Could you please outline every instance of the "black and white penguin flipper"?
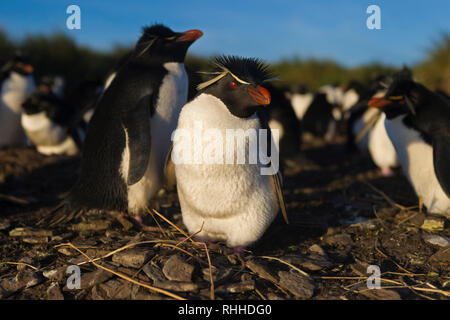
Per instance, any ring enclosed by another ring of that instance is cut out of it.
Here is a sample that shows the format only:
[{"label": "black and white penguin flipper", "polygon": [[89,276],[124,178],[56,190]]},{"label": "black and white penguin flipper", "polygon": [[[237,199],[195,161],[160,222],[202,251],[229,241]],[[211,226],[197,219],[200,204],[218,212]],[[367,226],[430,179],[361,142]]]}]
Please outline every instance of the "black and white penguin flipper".
[{"label": "black and white penguin flipper", "polygon": [[154,107],[152,103],[152,95],[148,94],[143,97],[133,109],[123,111],[121,115],[121,120],[126,136],[126,146],[129,156],[127,179],[127,184],[132,185],[138,182],[144,175],[148,165],[151,149],[151,125],[149,120],[151,115],[151,108]]},{"label": "black and white penguin flipper", "polygon": [[[433,159],[435,172],[438,180],[446,194],[450,199],[450,137],[447,132],[447,135],[438,135],[434,137],[432,142],[433,148]],[[447,127],[450,128],[450,122]]]},{"label": "black and white penguin flipper", "polygon": [[289,224],[284,197],[282,192],[281,173],[279,170],[277,173],[271,176],[272,181],[274,189],[274,195],[278,201],[281,213],[282,213],[284,221],[288,224]]},{"label": "black and white penguin flipper", "polygon": [[[287,216],[286,207],[282,190],[282,174],[280,169],[275,174],[271,175],[271,180],[274,194],[274,198],[278,200],[278,204],[281,212],[286,223],[286,224],[290,224]],[[267,140],[268,154],[272,154],[271,146],[272,134],[272,130],[269,125],[269,121],[265,110],[257,110],[257,114],[260,121],[261,129],[266,129],[268,133]],[[277,150],[278,154],[281,151]],[[272,165],[269,162],[268,166]]]}]

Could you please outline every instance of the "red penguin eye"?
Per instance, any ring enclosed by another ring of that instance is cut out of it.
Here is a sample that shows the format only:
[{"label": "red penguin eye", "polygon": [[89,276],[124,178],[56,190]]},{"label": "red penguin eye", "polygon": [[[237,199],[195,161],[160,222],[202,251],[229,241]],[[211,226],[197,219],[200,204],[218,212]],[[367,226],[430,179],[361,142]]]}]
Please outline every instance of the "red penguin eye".
[{"label": "red penguin eye", "polygon": [[231,82],[230,84],[231,88],[236,88],[237,86],[236,82]]}]

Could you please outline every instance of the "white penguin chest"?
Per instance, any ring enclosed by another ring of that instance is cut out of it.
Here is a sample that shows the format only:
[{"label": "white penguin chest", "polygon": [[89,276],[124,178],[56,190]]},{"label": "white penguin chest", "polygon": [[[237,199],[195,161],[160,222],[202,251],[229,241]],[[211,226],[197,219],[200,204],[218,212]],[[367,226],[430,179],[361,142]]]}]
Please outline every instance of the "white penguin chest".
[{"label": "white penguin chest", "polygon": [[5,107],[17,114],[21,114],[21,108],[22,104],[26,99],[34,90],[34,82],[32,76],[24,76],[15,72],[11,72],[10,76],[4,83],[2,87],[1,95],[2,103],[2,108]]},{"label": "white penguin chest", "polygon": [[386,116],[382,112],[380,116],[370,131],[369,136],[369,144],[368,146],[372,159],[377,166],[381,168],[386,167],[396,167],[398,163],[396,151],[386,131],[385,126],[385,120]]},{"label": "white penguin chest", "polygon": [[359,96],[355,89],[350,89],[343,94],[342,105],[344,111],[346,111],[348,110],[358,102],[359,98]]},{"label": "white penguin chest", "polygon": [[162,148],[167,151],[171,142],[170,137],[171,133],[175,130],[180,112],[187,100],[188,88],[188,78],[183,63],[178,63],[173,62],[169,63],[165,63],[164,66],[168,71],[161,84],[158,95],[158,99],[155,108],[155,112],[151,120],[152,142],[152,151],[156,149],[157,152],[160,152],[159,148]]},{"label": "white penguin chest", "polygon": [[312,102],[314,97],[312,93],[309,93],[305,94],[294,94],[291,99],[291,104],[296,116],[299,120],[302,120],[304,115],[308,109]]},{"label": "white penguin chest", "polygon": [[67,136],[63,128],[58,125],[54,123],[49,119],[44,111],[36,114],[30,115],[23,113],[21,118],[21,122],[24,129],[29,139],[37,146],[42,145],[55,145],[61,143]]},{"label": "white penguin chest", "polygon": [[385,122],[386,130],[393,143],[398,155],[399,160],[406,175],[413,186],[417,195],[422,197],[425,205],[430,212],[443,213],[450,212],[450,200],[443,190],[435,174],[433,159],[433,151],[432,146],[428,144],[423,140],[418,131],[408,128],[402,123],[404,116],[390,120],[386,118]]}]

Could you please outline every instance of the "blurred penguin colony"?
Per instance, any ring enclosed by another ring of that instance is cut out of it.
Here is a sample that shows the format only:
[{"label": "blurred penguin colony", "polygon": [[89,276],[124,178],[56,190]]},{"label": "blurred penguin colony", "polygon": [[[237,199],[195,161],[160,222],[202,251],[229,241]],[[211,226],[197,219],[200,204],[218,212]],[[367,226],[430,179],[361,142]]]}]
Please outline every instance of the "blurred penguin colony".
[{"label": "blurred penguin colony", "polygon": [[[450,87],[450,36],[444,36],[435,49],[430,52],[429,59],[416,66],[401,66],[397,68],[373,65],[350,69],[329,61],[299,60],[282,61],[269,67],[276,76],[276,80],[263,84],[270,94],[270,105],[261,107],[267,115],[269,128],[279,130],[279,154],[282,162],[296,161],[296,157],[301,155],[302,141],[312,137],[331,142],[339,137],[346,140],[348,153],[358,152],[368,155],[367,159],[375,164],[384,176],[392,176],[396,167],[401,167],[418,194],[425,197],[430,193],[429,199],[423,199],[428,208],[443,212],[450,210],[449,202],[450,186],[450,137],[449,97]],[[74,156],[83,153],[83,144],[89,128],[90,120],[116,76],[129,61],[131,51],[125,48],[119,48],[109,55],[78,47],[73,41],[61,35],[39,39],[26,38],[23,44],[15,46],[3,33],[0,40],[3,44],[0,59],[2,63],[0,78],[0,148],[33,146],[41,154]],[[188,55],[185,62],[189,83],[188,102],[198,95],[197,86],[209,78],[198,71],[212,71],[209,59]],[[420,169],[414,168],[414,160],[422,161],[416,166],[424,169],[427,164],[431,167],[429,174],[435,176],[435,186],[430,185],[430,178],[418,177]],[[422,149],[413,151],[409,147],[415,133],[425,145]],[[430,159],[419,158],[429,152],[427,145],[431,150]],[[399,121],[406,127],[404,132],[397,126]],[[440,191],[429,191],[434,188]]]}]

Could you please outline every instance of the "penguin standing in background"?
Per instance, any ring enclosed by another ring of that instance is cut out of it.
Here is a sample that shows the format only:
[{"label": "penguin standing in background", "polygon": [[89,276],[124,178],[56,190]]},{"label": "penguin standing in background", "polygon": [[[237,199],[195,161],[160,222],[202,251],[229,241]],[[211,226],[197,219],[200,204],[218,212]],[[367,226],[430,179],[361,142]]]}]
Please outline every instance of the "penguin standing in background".
[{"label": "penguin standing in background", "polygon": [[33,93],[22,105],[23,110],[21,118],[22,126],[30,142],[37,148],[38,152],[47,155],[67,155],[71,156],[75,155],[80,151],[84,134],[74,121],[76,117],[76,110],[70,104],[66,103],[52,91],[52,82],[44,80],[36,89]]},{"label": "penguin standing in background", "polygon": [[280,157],[285,160],[293,157],[299,154],[301,145],[301,122],[297,119],[289,101],[286,97],[282,90],[268,83],[263,86],[271,93],[271,104],[265,109],[267,112],[269,120],[269,126],[272,130],[277,128],[279,135],[279,144],[278,149],[280,153]]},{"label": "penguin standing in background", "polygon": [[301,121],[304,115],[311,104],[314,98],[314,94],[307,89],[309,88],[305,85],[301,85],[285,93],[286,97],[290,100],[292,107],[298,120]]},{"label": "penguin standing in background", "polygon": [[143,33],[127,61],[118,71],[114,79],[99,101],[89,125],[84,147],[80,174],[79,178],[66,200],[71,208],[88,209],[98,209],[127,212],[138,217],[149,205],[152,198],[162,187],[164,162],[171,143],[170,137],[177,124],[179,113],[187,98],[188,81],[184,65],[184,59],[189,46],[203,34],[198,30],[190,30],[182,33],[176,32],[162,25],[154,25],[143,29]]},{"label": "penguin standing in background", "polygon": [[60,98],[64,98],[65,81],[63,77],[58,75],[54,76],[46,76],[42,77],[40,83],[49,86],[53,94]]},{"label": "penguin standing in background", "polygon": [[[367,103],[362,103],[354,107],[348,122],[348,139],[347,143],[351,150],[356,146],[364,154],[369,154],[372,160],[381,170],[382,176],[389,177],[395,175],[392,169],[399,166],[396,151],[386,131],[384,123],[385,119],[385,115],[378,110],[373,108],[368,108]],[[387,90],[379,90],[372,98],[384,96]]]},{"label": "penguin standing in background", "polygon": [[342,106],[344,94],[344,90],[339,86],[336,84],[331,85],[329,84],[330,85],[325,85],[319,88],[317,92],[325,93],[327,101],[333,106],[332,113],[333,117],[337,123],[338,122],[343,118]]},{"label": "penguin standing in background", "polygon": [[336,130],[336,122],[333,116],[333,110],[334,106],[327,101],[327,95],[322,92],[313,93],[309,92],[306,86],[302,86],[292,93],[288,93],[287,96],[290,99],[292,107],[298,120],[302,122],[302,128],[303,132],[307,132],[319,137],[323,137],[327,141],[331,141],[335,134]]},{"label": "penguin standing in background", "polygon": [[366,87],[359,82],[353,80],[347,85],[343,94],[342,101],[342,110],[344,114],[344,118],[348,118],[349,116],[350,109],[363,99],[374,93],[369,94]]},{"label": "penguin standing in background", "polygon": [[[221,147],[230,131],[253,133],[259,137],[259,129],[265,129],[270,132],[263,110],[258,111],[261,107],[269,105],[271,100],[270,93],[261,85],[270,78],[267,66],[257,59],[245,58],[233,56],[223,56],[214,60],[218,70],[214,72],[217,76],[199,85],[199,94],[182,108],[176,132],[188,132],[193,134],[193,140],[211,142],[211,134],[224,138],[213,149],[204,144],[203,155],[198,163],[195,159],[196,152],[190,147],[196,142],[189,139],[181,139],[182,135],[175,136],[171,158],[174,164],[178,194],[184,224],[191,233],[198,232],[198,238],[203,241],[224,241],[237,252],[258,240],[269,226],[280,209],[286,218],[278,171],[266,175],[261,172],[262,164],[256,161],[253,163],[248,159],[260,152],[250,147],[250,136],[241,137],[243,141],[239,148],[237,143],[233,143],[233,151]],[[184,154],[184,150],[190,150],[195,152],[186,151],[187,157],[195,160],[185,162],[176,155]],[[238,163],[239,152],[244,152],[246,160]],[[200,135],[196,135],[198,125],[203,126]],[[231,153],[232,162],[226,161]]]},{"label": "penguin standing in background", "polygon": [[428,212],[442,214],[449,217],[450,213],[450,102],[442,96],[429,90],[424,86],[409,79],[400,78],[393,81],[385,96],[372,99],[369,103],[370,107],[380,108],[386,114],[385,128],[396,150],[404,172],[418,196],[422,198]]},{"label": "penguin standing in background", "polygon": [[26,138],[21,125],[21,121],[22,105],[28,96],[33,92],[35,87],[34,80],[32,75],[33,67],[26,58],[16,54],[13,60],[7,63],[2,69],[5,76],[1,86],[0,97],[0,147],[17,146],[24,146],[26,143]]},{"label": "penguin standing in background", "polygon": [[369,155],[374,163],[381,169],[382,176],[386,177],[390,177],[394,175],[393,169],[399,166],[397,154],[395,149],[385,129],[385,114],[375,108],[369,108],[367,104],[370,99],[383,97],[386,93],[389,86],[393,81],[394,78],[399,79],[412,79],[412,71],[405,66],[403,69],[391,75],[379,75],[373,78],[363,90],[359,89],[362,99],[350,109],[350,117],[347,123],[348,145],[352,150],[356,145],[360,151]]}]

